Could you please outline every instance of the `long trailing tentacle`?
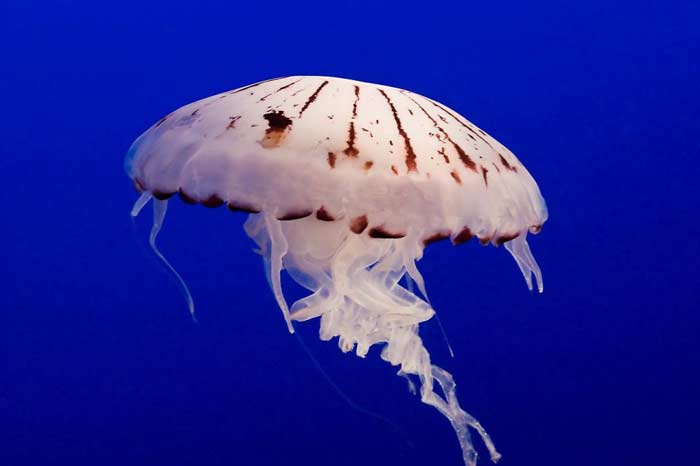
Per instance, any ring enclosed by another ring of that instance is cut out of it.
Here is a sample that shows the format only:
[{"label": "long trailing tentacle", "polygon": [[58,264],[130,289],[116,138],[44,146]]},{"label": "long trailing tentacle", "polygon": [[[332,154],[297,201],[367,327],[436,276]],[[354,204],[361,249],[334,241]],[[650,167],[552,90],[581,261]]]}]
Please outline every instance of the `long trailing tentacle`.
[{"label": "long trailing tentacle", "polygon": [[194,302],[186,282],[160,251],[156,244],[157,237],[162,227],[167,210],[167,200],[162,200],[154,199],[153,208],[153,223],[149,238],[149,243],[151,248],[155,254],[172,274],[178,283],[187,301],[188,308],[191,316],[196,322]]},{"label": "long trailing tentacle", "polygon": [[[430,300],[426,288],[424,279],[417,267],[414,258],[410,257],[406,257],[404,260],[404,265],[407,272],[406,279],[409,284],[415,282],[419,290],[427,302],[430,303]],[[450,355],[453,359],[455,356],[453,349],[450,343],[443,325],[439,316],[436,311],[435,316],[436,322],[442,335],[444,341],[448,349]],[[408,290],[412,292],[411,288]]]},{"label": "long trailing tentacle", "polygon": [[266,258],[266,264],[270,285],[276,300],[281,310],[290,333],[294,334],[294,328],[291,321],[289,308],[284,297],[281,284],[281,272],[283,268],[283,259],[288,251],[288,245],[279,221],[269,214],[264,214],[265,224],[269,235],[270,243],[270,249],[269,254]]},{"label": "long trailing tentacle", "polygon": [[149,201],[154,200],[153,207],[153,222],[149,238],[149,245],[156,256],[165,266],[168,271],[171,272],[186,299],[188,309],[194,321],[196,322],[194,302],[188,287],[185,281],[159,250],[156,244],[157,237],[162,227],[167,210],[167,200],[162,200],[154,199],[150,192],[143,192],[134,204],[130,212],[133,226],[134,220],[140,213]]},{"label": "long trailing tentacle", "polygon": [[[296,333],[297,340],[300,345],[315,367],[320,373],[326,381],[342,400],[352,409],[367,416],[372,417],[388,425],[393,430],[399,434],[403,440],[410,448],[414,448],[413,444],[410,440],[408,436],[400,426],[388,418],[380,414],[370,410],[360,405],[347,395],[338,385],[324,369],[303,340],[301,333]],[[409,379],[409,384],[413,383]]]}]

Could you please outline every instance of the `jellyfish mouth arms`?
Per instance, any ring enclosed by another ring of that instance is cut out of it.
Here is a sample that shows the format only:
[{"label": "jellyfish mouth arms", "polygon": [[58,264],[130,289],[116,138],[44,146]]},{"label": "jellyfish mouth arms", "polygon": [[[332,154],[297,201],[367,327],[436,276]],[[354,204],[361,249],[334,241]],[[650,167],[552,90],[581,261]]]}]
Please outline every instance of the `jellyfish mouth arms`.
[{"label": "jellyfish mouth arms", "polygon": [[[465,466],[476,465],[477,453],[472,444],[470,428],[478,433],[489,451],[492,460],[497,461],[500,457],[490,437],[478,421],[461,408],[456,395],[456,385],[451,374],[431,362],[430,356],[419,335],[419,324],[432,318],[435,313],[430,304],[402,286],[399,281],[410,271],[412,277],[420,279],[419,287],[425,291],[425,286],[415,266],[416,255],[422,254],[421,241],[411,236],[399,239],[373,239],[366,235],[354,234],[344,227],[333,231],[328,222],[317,222],[313,219],[304,219],[293,222],[281,222],[272,215],[263,213],[250,216],[245,225],[246,232],[255,240],[266,262],[277,266],[268,267],[270,285],[287,321],[303,321],[320,317],[320,338],[326,341],[338,337],[338,347],[344,352],[355,351],[358,356],[365,357],[372,345],[382,344],[381,358],[399,368],[398,375],[418,377],[421,401],[435,408],[450,421],[458,437]],[[293,303],[288,309],[283,296],[279,276],[282,270],[287,270],[292,278],[313,293]],[[310,232],[302,233],[301,227],[313,222],[326,229],[325,241],[333,243],[334,253],[327,255],[328,244],[320,245],[318,241],[309,241],[309,237],[319,238]],[[282,245],[274,245],[278,241],[282,241]],[[284,251],[281,257],[274,257]]]}]

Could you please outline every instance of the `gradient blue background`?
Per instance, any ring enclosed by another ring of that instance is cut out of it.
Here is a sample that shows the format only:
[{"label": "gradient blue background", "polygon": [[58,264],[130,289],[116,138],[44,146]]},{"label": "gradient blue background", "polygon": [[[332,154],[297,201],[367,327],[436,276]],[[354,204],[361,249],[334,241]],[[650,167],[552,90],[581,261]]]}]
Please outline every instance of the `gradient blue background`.
[{"label": "gradient blue background", "polygon": [[530,244],[545,274],[545,294],[529,294],[514,262],[501,247],[433,245],[419,265],[458,357],[450,360],[434,321],[421,330],[436,362],[454,372],[463,406],[483,421],[503,455],[502,465],[689,465],[698,460],[699,402],[698,158],[700,151],[700,9],[697,2],[495,2],[325,2],[135,2],[27,1],[5,0],[0,3],[0,145],[1,253],[0,276],[0,465],[391,465],[461,465],[458,444],[450,426],[435,410],[420,403],[375,351],[365,360],[340,353],[335,344],[317,341],[317,320],[296,327],[329,375],[358,403],[399,425],[403,433],[349,407],[323,378],[286,328],[264,280],[262,265],[241,228],[244,216],[173,202],[159,244],[190,283],[199,311],[199,324],[192,323],[176,285],[144,249],[150,220],[141,217],[134,235],[127,215],[136,195],[121,166],[130,142],[161,116],[189,101],[270,77],[297,74],[334,75],[399,86],[436,98],[460,111],[512,149],[534,174],[549,205],[550,220]]}]

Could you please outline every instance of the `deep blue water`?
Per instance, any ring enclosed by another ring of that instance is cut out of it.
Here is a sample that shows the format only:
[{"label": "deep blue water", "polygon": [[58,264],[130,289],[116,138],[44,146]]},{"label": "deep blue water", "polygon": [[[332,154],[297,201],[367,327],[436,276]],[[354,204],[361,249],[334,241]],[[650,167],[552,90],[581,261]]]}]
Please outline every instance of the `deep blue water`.
[{"label": "deep blue water", "polygon": [[242,228],[243,216],[173,202],[159,243],[188,281],[197,302],[199,323],[192,323],[176,285],[145,249],[149,221],[141,218],[134,234],[127,214],[137,196],[121,165],[131,140],[166,113],[195,99],[270,77],[297,74],[335,75],[411,89],[454,107],[512,149],[535,176],[548,203],[551,218],[530,244],[545,274],[545,294],[529,294],[517,268],[503,248],[441,244],[430,247],[419,265],[457,356],[450,360],[434,321],[421,330],[435,361],[454,373],[463,406],[483,422],[503,455],[502,465],[636,465],[692,464],[697,457],[700,411],[698,189],[700,143],[700,11],[697,2],[494,2],[323,2],[133,2],[27,1],[5,0],[0,5],[1,60],[0,171],[2,258],[0,262],[0,465],[388,465],[461,465],[458,443],[447,421],[408,393],[404,380],[373,351],[365,361],[339,352],[335,342],[318,342],[318,320],[296,326],[326,372],[355,402],[390,419],[401,431],[349,407],[326,381],[287,330],[266,283],[261,264]]}]

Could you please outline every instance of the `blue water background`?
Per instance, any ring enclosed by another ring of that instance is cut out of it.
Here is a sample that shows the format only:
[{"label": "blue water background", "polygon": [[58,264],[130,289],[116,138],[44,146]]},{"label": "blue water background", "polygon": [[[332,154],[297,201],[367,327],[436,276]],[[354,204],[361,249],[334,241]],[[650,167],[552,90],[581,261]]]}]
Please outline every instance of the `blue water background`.
[{"label": "blue water background", "polygon": [[[699,298],[700,10],[697,2],[350,2],[104,2],[4,0],[0,6],[0,87],[1,253],[0,268],[0,465],[38,465],[461,465],[459,447],[448,421],[409,393],[405,383],[373,350],[366,360],[340,353],[335,342],[318,342],[318,320],[296,326],[326,372],[355,402],[390,419],[399,429],[351,408],[326,381],[287,330],[265,281],[262,264],[242,230],[243,216],[173,202],[159,243],[192,287],[200,318],[193,324],[177,286],[145,250],[149,219],[140,218],[134,234],[127,214],[137,196],[121,165],[130,142],[164,114],[196,99],[270,77],[298,74],[333,75],[405,87],[451,105],[512,149],[536,178],[548,203],[550,219],[531,245],[545,276],[545,294],[530,294],[506,250],[476,245],[432,245],[419,265],[457,356],[451,360],[434,321],[420,331],[436,362],[454,373],[463,406],[482,421],[503,455],[502,465],[689,465],[698,459]],[[480,441],[481,464],[490,464]]]}]

